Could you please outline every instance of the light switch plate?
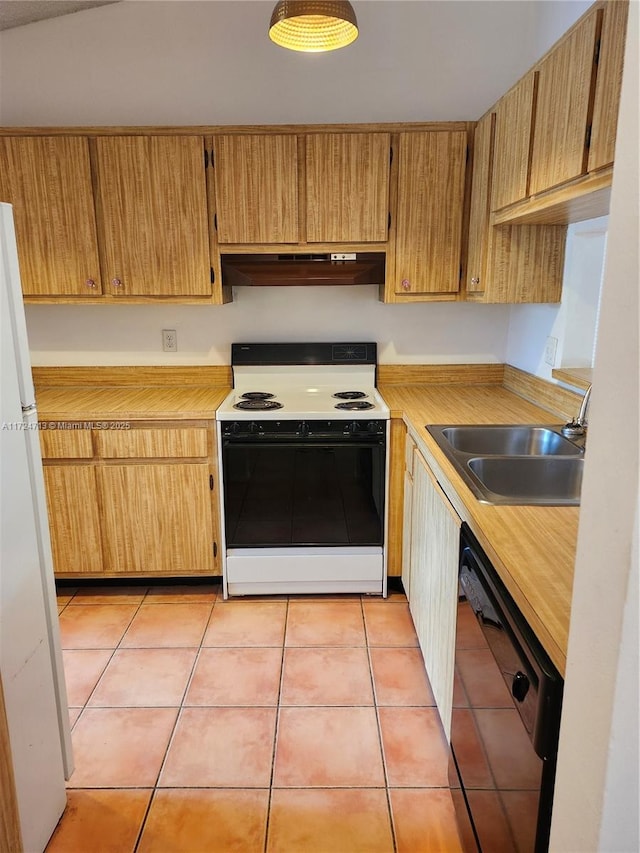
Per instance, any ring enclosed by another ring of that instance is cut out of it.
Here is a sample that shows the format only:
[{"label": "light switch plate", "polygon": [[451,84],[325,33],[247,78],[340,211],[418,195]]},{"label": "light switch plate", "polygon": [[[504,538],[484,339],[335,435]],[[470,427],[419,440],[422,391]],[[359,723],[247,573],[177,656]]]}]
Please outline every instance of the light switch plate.
[{"label": "light switch plate", "polygon": [[558,339],[554,337],[549,336],[547,339],[544,354],[544,359],[547,364],[553,367],[555,364],[558,341]]}]

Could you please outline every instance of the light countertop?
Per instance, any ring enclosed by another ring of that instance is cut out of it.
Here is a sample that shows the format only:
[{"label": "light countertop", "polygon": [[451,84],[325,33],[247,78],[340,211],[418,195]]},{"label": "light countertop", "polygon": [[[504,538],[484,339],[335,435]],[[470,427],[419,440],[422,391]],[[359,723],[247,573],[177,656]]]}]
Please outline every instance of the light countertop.
[{"label": "light countertop", "polygon": [[476,423],[504,423],[559,424],[562,420],[498,385],[478,385],[434,386],[422,385],[380,385],[379,390],[390,408],[393,417],[402,417],[417,444],[461,518],[469,524],[519,607],[561,674],[565,672],[579,507],[492,506],[478,502],[440,448],[426,431],[425,424]]}]

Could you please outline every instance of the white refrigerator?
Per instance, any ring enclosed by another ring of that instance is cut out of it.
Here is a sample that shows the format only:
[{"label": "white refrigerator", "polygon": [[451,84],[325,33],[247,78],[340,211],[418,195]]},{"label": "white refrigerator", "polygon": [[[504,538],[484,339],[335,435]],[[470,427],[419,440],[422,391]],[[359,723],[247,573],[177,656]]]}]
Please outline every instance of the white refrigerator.
[{"label": "white refrigerator", "polygon": [[35,402],[11,204],[0,203],[0,331],[1,337],[0,526],[0,665],[24,853],[42,853],[66,805],[65,779],[73,770],[70,732],[43,477]]}]

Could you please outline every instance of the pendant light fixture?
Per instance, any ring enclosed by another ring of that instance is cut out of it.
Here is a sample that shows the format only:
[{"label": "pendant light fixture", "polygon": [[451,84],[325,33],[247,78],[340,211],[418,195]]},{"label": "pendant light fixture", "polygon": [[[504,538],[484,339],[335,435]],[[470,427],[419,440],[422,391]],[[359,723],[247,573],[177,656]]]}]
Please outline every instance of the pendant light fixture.
[{"label": "pendant light fixture", "polygon": [[356,15],[350,2],[332,2],[328,0],[278,0],[271,16],[269,32],[270,39],[280,46],[288,49],[305,52],[324,52],[333,50],[349,45],[358,37],[358,31]]}]

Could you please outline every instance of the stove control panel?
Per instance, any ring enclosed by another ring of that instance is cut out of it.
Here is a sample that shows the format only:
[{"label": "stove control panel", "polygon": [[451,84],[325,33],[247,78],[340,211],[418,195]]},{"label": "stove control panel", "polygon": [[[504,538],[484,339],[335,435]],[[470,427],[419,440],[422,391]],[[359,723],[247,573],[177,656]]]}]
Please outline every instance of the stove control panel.
[{"label": "stove control panel", "polygon": [[249,439],[258,441],[268,439],[285,440],[360,439],[365,438],[369,439],[382,438],[386,435],[386,420],[372,420],[335,421],[325,420],[291,421],[282,420],[250,421],[226,421],[221,423],[221,434],[224,439]]}]

